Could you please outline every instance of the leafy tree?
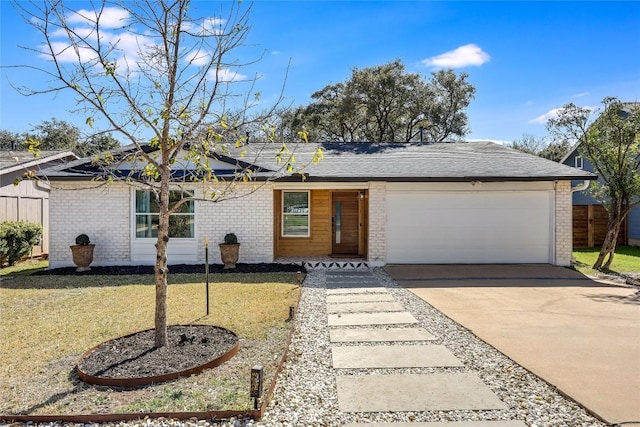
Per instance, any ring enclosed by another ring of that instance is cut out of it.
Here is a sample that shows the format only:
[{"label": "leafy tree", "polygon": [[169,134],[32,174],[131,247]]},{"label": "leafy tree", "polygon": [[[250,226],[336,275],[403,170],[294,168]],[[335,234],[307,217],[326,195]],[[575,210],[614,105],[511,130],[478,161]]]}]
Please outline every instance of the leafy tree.
[{"label": "leafy tree", "polygon": [[[136,148],[123,159],[105,155],[93,162],[103,167],[108,180],[119,179],[113,172],[119,161],[141,165],[123,181],[146,189],[155,197],[159,212],[155,274],[155,343],[159,348],[167,344],[167,248],[170,216],[196,197],[189,189],[192,181],[199,180],[205,190],[204,200],[221,200],[228,190],[220,190],[209,160],[216,153],[221,153],[229,147],[243,147],[247,142],[246,129],[262,129],[268,142],[274,136],[269,120],[275,107],[259,113],[251,113],[259,98],[251,93],[241,93],[235,88],[242,85],[252,91],[254,81],[240,74],[241,67],[254,63],[241,61],[240,48],[244,46],[249,29],[250,6],[229,2],[220,3],[219,16],[197,16],[197,7],[188,0],[101,1],[92,3],[96,10],[73,10],[73,2],[45,0],[39,5],[17,1],[12,3],[44,37],[44,47],[35,50],[50,61],[38,69],[57,86],[42,89],[22,88],[23,93],[30,94],[65,90],[74,92],[88,126],[106,126]],[[183,157],[195,165],[196,170],[182,181],[172,178],[172,166]],[[293,172],[292,157],[288,147],[283,145],[279,151],[282,169]],[[255,171],[239,164],[233,179],[247,182],[255,176]],[[182,191],[182,198],[170,198],[170,190]],[[204,7],[211,9],[211,3],[203,3]],[[147,144],[156,150],[144,149]]]},{"label": "leafy tree", "polygon": [[572,104],[564,105],[557,118],[549,120],[548,127],[551,132],[563,138],[577,141],[579,153],[593,165],[603,183],[593,183],[590,189],[592,195],[605,206],[608,212],[608,220],[607,233],[599,255],[593,266],[594,269],[608,269],[613,261],[620,228],[632,207],[640,203],[640,104],[626,104],[613,97],[603,99],[604,110],[594,121],[590,120],[592,110]]},{"label": "leafy tree", "polygon": [[467,81],[468,75],[464,73],[457,75],[451,70],[443,70],[433,73],[427,82],[420,74],[407,72],[400,59],[380,66],[353,70],[350,79],[343,83],[331,84],[312,94],[313,103],[281,113],[281,132],[284,136],[300,126],[305,126],[311,129],[310,137],[322,141],[409,142],[423,140],[438,142],[464,137],[469,131],[465,110],[475,95],[475,88]]},{"label": "leafy tree", "polygon": [[39,141],[38,149],[42,150],[76,150],[81,141],[81,132],[79,128],[72,124],[63,120],[53,118],[49,120],[45,120],[41,123],[35,126],[28,134],[28,138]]},{"label": "leafy tree", "polygon": [[105,152],[111,150],[120,146],[120,142],[109,133],[101,133],[99,134],[93,134],[82,142],[78,144],[77,148],[73,151],[80,157],[85,157]]},{"label": "leafy tree", "polygon": [[521,139],[514,141],[506,146],[526,153],[531,154],[557,162],[560,162],[569,151],[571,147],[571,145],[567,139],[559,139],[548,143],[546,137],[537,137],[533,135],[524,134]]},{"label": "leafy tree", "polygon": [[13,150],[11,149],[19,150],[24,148],[24,141],[25,139],[23,135],[13,132],[6,130],[0,129],[0,149],[3,150]]}]

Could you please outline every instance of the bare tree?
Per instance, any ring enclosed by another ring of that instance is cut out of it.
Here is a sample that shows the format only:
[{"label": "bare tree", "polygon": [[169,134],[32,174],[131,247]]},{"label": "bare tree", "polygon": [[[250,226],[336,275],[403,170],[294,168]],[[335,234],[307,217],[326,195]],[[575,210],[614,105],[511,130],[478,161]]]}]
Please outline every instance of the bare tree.
[{"label": "bare tree", "polygon": [[[155,320],[155,343],[158,348],[167,344],[166,298],[167,294],[167,244],[169,240],[169,218],[194,196],[184,191],[181,199],[170,198],[170,189],[177,184],[172,175],[172,165],[179,164],[182,157],[195,166],[188,179],[211,184],[204,199],[217,200],[231,189],[229,181],[221,193],[214,185],[218,180],[208,161],[216,153],[247,144],[247,129],[263,129],[265,141],[273,141],[273,133],[268,122],[276,107],[255,113],[259,97],[254,91],[255,79],[239,74],[243,67],[253,64],[255,60],[243,61],[239,50],[246,45],[251,7],[231,2],[220,2],[218,12],[196,17],[196,6],[188,0],[93,2],[95,10],[74,9],[74,3],[55,0],[37,2],[14,1],[14,6],[43,37],[42,46],[24,48],[47,60],[46,66],[27,66],[43,73],[55,85],[44,88],[18,87],[23,94],[29,95],[72,90],[78,103],[77,112],[86,116],[86,125],[106,127],[103,131],[116,133],[134,147],[121,157],[102,156],[95,162],[103,168],[105,180],[119,179],[146,189],[155,195],[159,210],[155,272],[156,299]],[[239,162],[233,180],[245,181],[254,178],[255,171]],[[284,169],[293,170],[289,148],[284,144],[279,152]],[[117,166],[116,161],[135,165],[131,174],[123,177],[113,173]],[[207,9],[211,9],[213,3],[199,3]]]}]

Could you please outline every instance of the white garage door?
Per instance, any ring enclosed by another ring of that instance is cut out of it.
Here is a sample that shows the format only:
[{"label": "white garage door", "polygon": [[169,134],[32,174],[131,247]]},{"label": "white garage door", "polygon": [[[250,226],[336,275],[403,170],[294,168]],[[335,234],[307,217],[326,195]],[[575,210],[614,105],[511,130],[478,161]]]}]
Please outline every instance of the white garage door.
[{"label": "white garage door", "polygon": [[387,263],[551,263],[552,191],[484,191],[480,192],[462,191],[410,191],[395,190],[387,192]]}]

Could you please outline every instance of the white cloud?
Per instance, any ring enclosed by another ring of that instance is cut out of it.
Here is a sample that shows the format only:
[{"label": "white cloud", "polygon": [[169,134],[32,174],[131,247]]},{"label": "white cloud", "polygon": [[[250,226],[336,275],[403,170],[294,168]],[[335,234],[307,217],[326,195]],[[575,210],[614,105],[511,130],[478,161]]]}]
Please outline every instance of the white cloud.
[{"label": "white cloud", "polygon": [[423,60],[422,63],[428,66],[442,68],[459,68],[467,66],[479,66],[489,61],[491,57],[478,46],[474,44],[467,44],[445,53],[429,58]]},{"label": "white cloud", "polygon": [[533,124],[535,123],[539,124],[543,124],[547,123],[548,120],[558,117],[559,112],[563,109],[561,108],[556,108],[549,111],[544,114],[537,117],[533,119],[529,120],[529,123]]},{"label": "white cloud", "polygon": [[[546,124],[550,119],[557,118],[562,111],[564,107],[560,107],[550,110],[542,115],[528,121],[528,123],[533,124]],[[599,108],[598,106],[584,106],[580,108],[584,108],[592,112],[596,112]]]},{"label": "white cloud", "polygon": [[195,51],[191,53],[186,57],[187,62],[193,65],[198,66],[203,66],[208,64],[211,58],[210,53],[205,51]]},{"label": "white cloud", "polygon": [[578,98],[588,96],[590,95],[590,92],[583,92],[575,94],[571,97],[575,98]]},{"label": "white cloud", "polygon": [[532,100],[528,100],[522,105],[526,106],[530,106],[534,105],[534,102]]},{"label": "white cloud", "polygon": [[200,30],[202,35],[213,35],[222,34],[223,29],[223,25],[227,22],[223,19],[217,18],[206,18],[202,21]]},{"label": "white cloud", "polygon": [[270,52],[272,56],[273,55],[280,55],[281,53],[280,51],[276,50]]},{"label": "white cloud", "polygon": [[[230,82],[246,80],[247,76],[236,72],[227,68],[225,69],[221,69],[217,71],[217,78],[219,82]],[[208,72],[208,78],[212,81],[216,79],[216,71],[217,70],[213,69]]]},{"label": "white cloud", "polygon": [[[101,28],[117,28],[122,27],[125,22],[129,17],[129,12],[124,9],[113,7],[105,7],[100,13],[99,21]],[[67,24],[84,24],[93,26],[98,18],[98,14],[96,11],[92,11],[81,9],[67,16]]]}]

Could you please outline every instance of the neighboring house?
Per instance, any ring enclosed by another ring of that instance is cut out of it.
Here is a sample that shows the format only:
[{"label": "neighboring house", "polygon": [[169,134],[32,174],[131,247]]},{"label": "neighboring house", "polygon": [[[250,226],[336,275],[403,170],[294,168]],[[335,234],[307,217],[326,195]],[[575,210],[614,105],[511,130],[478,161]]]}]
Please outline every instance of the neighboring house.
[{"label": "neighboring house", "polygon": [[[228,231],[236,233],[240,242],[240,262],[252,263],[297,257],[311,260],[332,255],[335,259],[360,257],[370,265],[390,263],[545,263],[569,266],[572,252],[571,205],[571,179],[596,179],[593,174],[488,142],[468,143],[409,144],[395,143],[344,143],[322,144],[326,155],[319,164],[306,167],[303,175],[272,177],[272,171],[278,169],[273,148],[251,143],[242,161],[248,162],[253,151],[262,150],[256,162],[257,183],[239,183],[235,191],[246,196],[217,203],[192,201],[174,218],[168,256],[169,264],[204,262],[204,238],[217,244]],[[50,198],[51,243],[50,267],[72,266],[69,248],[77,234],[86,233],[96,245],[94,265],[151,264],[155,263],[154,201],[147,192],[122,183],[98,186],[90,180],[98,173],[85,158],[48,172],[52,187]],[[220,178],[231,175],[238,161],[229,155],[211,161]],[[299,165],[309,160],[318,144],[300,144],[294,153]],[[203,194],[201,184],[187,184],[196,197]],[[217,245],[210,245],[211,262],[219,262]]]},{"label": "neighboring house", "polygon": [[33,255],[40,255],[48,253],[48,204],[49,190],[47,186],[34,180],[21,180],[24,174],[32,171],[37,174],[41,169],[77,159],[76,155],[70,151],[46,151],[36,158],[33,154],[27,151],[0,151],[0,221],[15,221],[20,220],[39,223],[43,226],[44,232],[41,244],[33,248]]},{"label": "neighboring house", "polygon": [[[606,236],[608,220],[608,213],[601,203],[588,194],[588,190],[573,192],[573,239],[574,247],[592,247],[602,245]],[[629,213],[620,230],[618,245],[640,245],[640,205],[636,205]],[[564,158],[561,163],[584,171],[596,173],[594,166],[585,158],[581,157],[577,145]],[[580,183],[574,181],[572,185],[576,187]],[[601,178],[597,178],[599,182],[603,182]]]}]

